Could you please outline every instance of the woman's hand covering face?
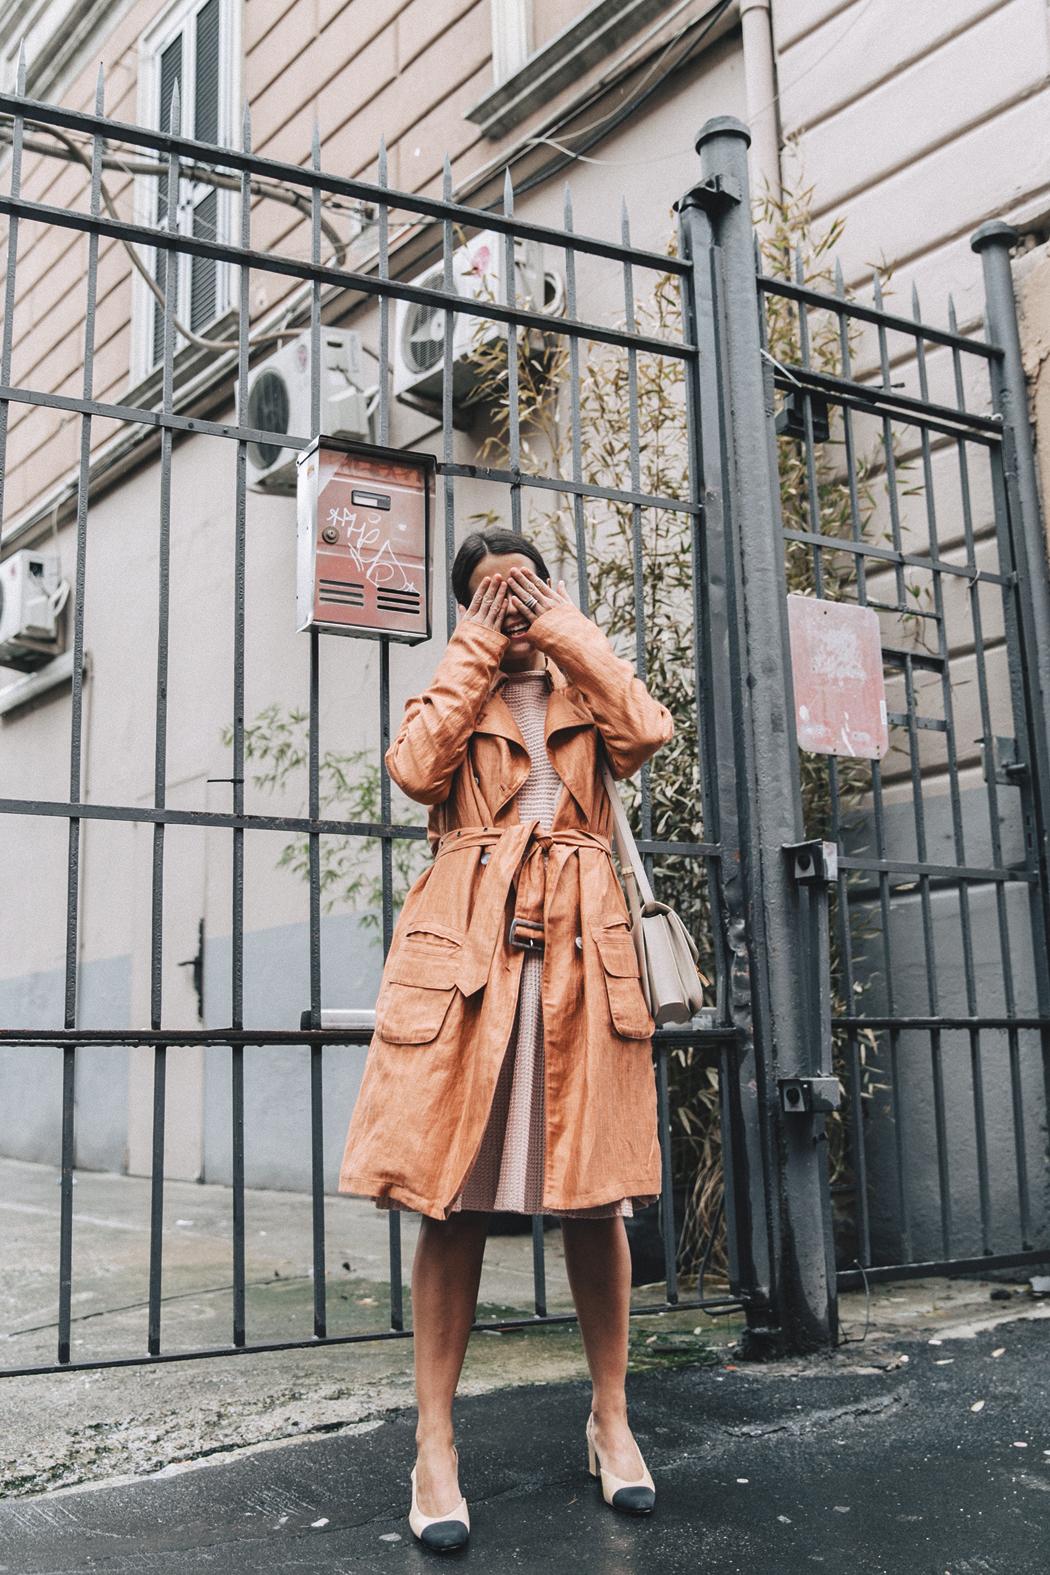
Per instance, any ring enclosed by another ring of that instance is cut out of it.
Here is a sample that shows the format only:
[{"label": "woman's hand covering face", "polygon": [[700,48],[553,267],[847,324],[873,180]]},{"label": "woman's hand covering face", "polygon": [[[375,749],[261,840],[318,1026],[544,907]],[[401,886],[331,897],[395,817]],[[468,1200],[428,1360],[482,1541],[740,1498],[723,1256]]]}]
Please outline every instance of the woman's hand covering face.
[{"label": "woman's hand covering face", "polygon": [[508,576],[509,604],[530,626],[544,613],[562,605],[574,606],[566,591],[564,581],[559,581],[556,592],[530,569],[515,567]]},{"label": "woman's hand covering face", "polygon": [[491,577],[486,576],[479,585],[468,608],[460,607],[462,621],[478,623],[501,632],[504,617],[509,608],[508,585],[497,573]]}]

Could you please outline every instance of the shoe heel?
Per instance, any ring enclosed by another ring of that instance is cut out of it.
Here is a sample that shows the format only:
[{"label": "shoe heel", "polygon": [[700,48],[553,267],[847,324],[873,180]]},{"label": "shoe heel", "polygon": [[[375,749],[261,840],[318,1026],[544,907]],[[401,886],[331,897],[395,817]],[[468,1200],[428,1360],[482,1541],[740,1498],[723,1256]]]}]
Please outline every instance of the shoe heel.
[{"label": "shoe heel", "polygon": [[592,1432],[593,1419],[589,1416],[586,1432],[586,1438],[588,1453],[588,1462],[589,1474],[593,1477],[597,1477],[598,1471],[596,1452]]}]

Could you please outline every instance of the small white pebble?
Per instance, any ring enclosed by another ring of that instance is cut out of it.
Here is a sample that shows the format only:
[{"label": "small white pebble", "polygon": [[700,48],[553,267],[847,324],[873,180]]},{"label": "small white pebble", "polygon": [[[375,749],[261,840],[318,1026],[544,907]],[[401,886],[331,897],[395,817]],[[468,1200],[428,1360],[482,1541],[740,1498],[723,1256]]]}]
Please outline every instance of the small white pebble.
[{"label": "small white pebble", "polygon": [[935,1361],[934,1365],[951,1365],[955,1360],[950,1358],[948,1359],[939,1359]]},{"label": "small white pebble", "polygon": [[329,1524],[328,1518],[323,1518],[311,1523],[312,1528],[315,1529],[323,1528]]},{"label": "small white pebble", "polygon": [[736,1479],[737,1483],[742,1484],[748,1484],[749,1479],[745,1478]]},{"label": "small white pebble", "polygon": [[849,1513],[849,1506],[845,1506],[835,1505],[834,1508],[836,1512],[843,1513]]},{"label": "small white pebble", "polygon": [[971,1405],[970,1408],[972,1412],[979,1412],[984,1408],[985,1402],[984,1400],[979,1400]]},{"label": "small white pebble", "polygon": [[388,1533],[386,1534],[381,1534],[379,1540],[383,1540],[389,1542],[397,1542],[401,1541],[401,1536],[396,1533]]},{"label": "small white pebble", "polygon": [[1021,1442],[1015,1441],[1012,1447],[1019,1448],[1027,1448],[1028,1446],[1026,1442],[1020,1441]]},{"label": "small white pebble", "polygon": [[1002,1347],[997,1349],[991,1353],[993,1358],[997,1358],[1004,1354],[1006,1348]]},{"label": "small white pebble", "polygon": [[929,1345],[934,1346],[939,1346],[943,1343],[941,1339],[937,1338],[931,1338],[928,1342]]},{"label": "small white pebble", "polygon": [[790,1518],[784,1515],[778,1515],[778,1521],[785,1524],[790,1524],[792,1523]]}]

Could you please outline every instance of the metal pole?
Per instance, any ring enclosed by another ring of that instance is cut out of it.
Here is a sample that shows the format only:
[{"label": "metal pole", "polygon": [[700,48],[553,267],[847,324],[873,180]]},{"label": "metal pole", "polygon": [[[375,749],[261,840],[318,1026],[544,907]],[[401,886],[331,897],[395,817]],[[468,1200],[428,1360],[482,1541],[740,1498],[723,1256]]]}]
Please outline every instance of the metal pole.
[{"label": "metal pole", "polygon": [[[1050,579],[1028,411],[1028,393],[1020,343],[1010,253],[1020,236],[1016,230],[1001,220],[983,224],[971,238],[971,248],[981,256],[985,289],[985,324],[987,339],[1003,349],[1002,361],[991,366],[993,408],[1004,418],[1003,469],[1010,516],[1010,537],[1018,579],[1018,602],[1030,759],[1028,780],[1020,782],[1022,805],[1031,804],[1037,823],[1039,882],[1030,891],[1040,1015],[1050,1010],[1050,986],[1046,965],[1046,945],[1050,930],[1050,697]],[[1043,1030],[1041,1037],[1046,1107],[1050,1112],[1050,1032]],[[1017,1032],[1010,1033],[1011,1065],[1016,1059]],[[1015,1137],[1021,1135],[1015,1118]]]},{"label": "metal pole", "polygon": [[754,1261],[769,1254],[768,1311],[749,1310],[749,1344],[757,1351],[818,1348],[834,1341],[836,1322],[834,1270],[830,1270],[827,1160],[820,1117],[781,1114],[777,1078],[812,1076],[820,1070],[820,1016],[812,1010],[810,934],[801,897],[790,876],[784,848],[803,833],[786,617],[786,592],[778,481],[771,467],[747,167],[748,128],[731,116],[707,121],[696,139],[703,179],[681,203],[683,229],[688,230],[699,311],[710,311],[716,356],[700,359],[701,402],[717,400],[720,413],[721,522],[726,558],[729,622],[726,656],[731,674],[733,735],[718,746],[731,755],[739,814],[740,875],[746,900],[734,921],[746,946],[751,1002],[735,1001],[734,1017],[749,1029],[754,1050],[754,1095],[741,1112],[764,1166],[765,1220],[760,1209],[749,1209]]}]

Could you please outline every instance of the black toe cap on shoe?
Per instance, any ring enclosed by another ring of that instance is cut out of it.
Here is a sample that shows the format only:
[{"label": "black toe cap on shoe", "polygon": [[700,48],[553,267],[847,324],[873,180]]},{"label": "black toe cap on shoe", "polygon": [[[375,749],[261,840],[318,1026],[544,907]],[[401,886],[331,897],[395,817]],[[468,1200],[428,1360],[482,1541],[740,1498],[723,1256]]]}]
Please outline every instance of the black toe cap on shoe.
[{"label": "black toe cap on shoe", "polygon": [[469,1536],[469,1529],[461,1520],[450,1520],[429,1525],[424,1528],[420,1536],[420,1541],[427,1547],[433,1550],[442,1552],[451,1551],[467,1544]]},{"label": "black toe cap on shoe", "polygon": [[655,1494],[652,1489],[644,1486],[629,1486],[619,1489],[613,1496],[612,1505],[616,1510],[626,1514],[639,1515],[651,1514],[655,1505]]}]

